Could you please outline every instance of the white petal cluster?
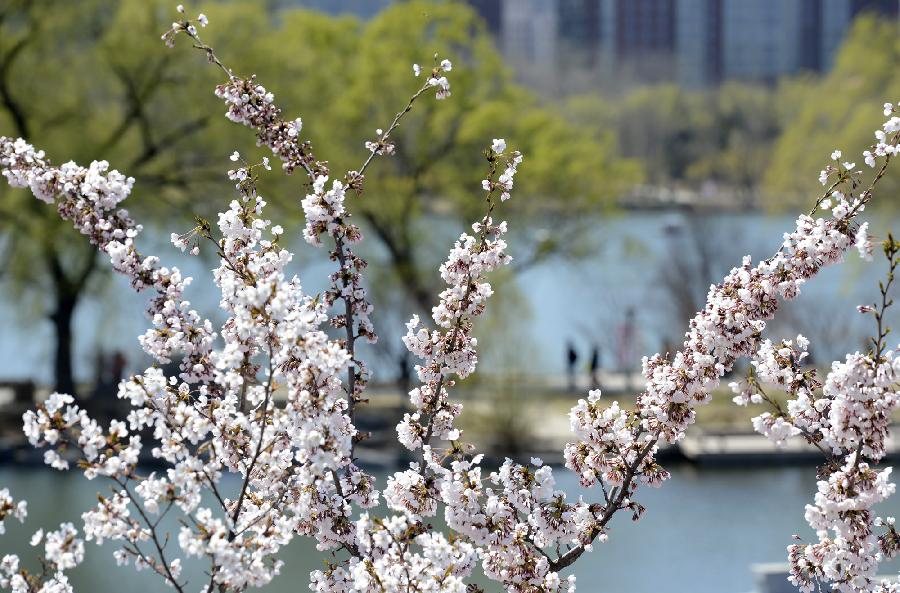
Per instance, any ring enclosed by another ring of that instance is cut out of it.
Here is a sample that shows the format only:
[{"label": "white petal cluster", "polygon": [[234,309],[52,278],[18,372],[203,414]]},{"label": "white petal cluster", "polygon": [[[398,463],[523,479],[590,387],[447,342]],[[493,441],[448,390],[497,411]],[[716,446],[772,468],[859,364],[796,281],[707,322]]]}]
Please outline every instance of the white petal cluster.
[{"label": "white petal cluster", "polygon": [[[339,301],[344,303],[343,315],[333,315],[330,322],[333,327],[346,329],[348,336],[344,346],[351,355],[350,363],[352,378],[348,381],[351,400],[354,404],[368,382],[368,371],[363,361],[354,355],[354,342],[360,337],[373,344],[378,339],[370,316],[373,309],[363,285],[361,273],[367,266],[367,262],[352,251],[352,246],[362,240],[363,236],[358,226],[350,222],[350,216],[344,205],[347,191],[352,188],[360,189],[363,176],[353,171],[349,172],[344,181],[333,179],[328,189],[328,164],[315,160],[309,142],[301,141],[302,120],[285,121],[274,101],[274,96],[252,78],[248,80],[233,78],[228,83],[217,87],[216,94],[228,104],[227,117],[233,121],[252,128],[256,131],[258,144],[266,146],[281,160],[285,171],[291,173],[298,167],[306,171],[312,182],[312,192],[305,196],[301,203],[306,219],[303,235],[307,242],[316,246],[321,245],[321,235],[327,234],[334,240],[335,248],[329,255],[340,264],[340,269],[331,275],[331,287],[324,295],[325,303],[330,307]],[[373,149],[367,142],[367,147],[375,154],[393,153],[393,145],[382,138]]]},{"label": "white petal cluster", "polygon": [[[476,339],[472,334],[472,320],[484,312],[486,302],[493,292],[490,283],[484,279],[487,274],[509,263],[512,259],[506,252],[507,244],[503,238],[507,231],[506,222],[495,223],[488,214],[481,221],[473,224],[474,235],[463,233],[454,244],[447,259],[440,267],[441,278],[448,286],[439,294],[439,303],[432,309],[432,318],[439,329],[429,330],[420,326],[420,318],[414,315],[407,325],[407,333],[402,340],[410,352],[422,362],[414,367],[421,385],[410,392],[410,399],[416,411],[406,414],[397,428],[400,443],[414,451],[427,444],[432,436],[446,440],[456,440],[458,432],[453,427],[453,422],[461,410],[461,406],[448,401],[447,391],[455,384],[454,376],[462,379],[473,373],[477,365]],[[521,155],[516,151],[507,160],[507,168],[521,163]],[[489,159],[493,169],[501,157],[492,153]],[[489,204],[493,197],[494,188],[489,188],[486,193]]]},{"label": "white petal cluster", "polygon": [[81,564],[84,558],[84,541],[77,537],[78,533],[73,524],[68,522],[60,525],[58,530],[50,531],[46,534],[44,547],[45,553],[45,560],[60,571],[73,568]]},{"label": "white petal cluster", "polygon": [[[779,444],[798,434],[819,446],[830,447],[844,455],[858,454],[877,461],[884,453],[887,422],[895,406],[893,356],[889,351],[878,364],[866,356],[855,355],[833,368],[821,399],[813,395],[819,384],[813,375],[800,369],[809,343],[802,337],[776,345],[761,338],[767,321],[773,317],[781,300],[795,299],[804,283],[827,265],[842,261],[844,252],[856,243],[865,256],[870,250],[865,227],[857,228],[854,221],[871,197],[871,188],[854,195],[861,185],[854,163],[841,163],[839,150],[831,156],[839,164],[827,166],[821,181],[834,184],[816,206],[831,211],[828,217],[799,216],[794,233],[786,234],[780,250],[773,257],[754,265],[749,257],[709,291],[706,307],[691,321],[683,349],[670,358],[657,355],[643,361],[648,387],[638,398],[635,412],[624,412],[615,404],[603,408],[596,392],[572,410],[572,430],[579,439],[565,447],[566,465],[580,476],[584,486],[602,484],[606,501],[593,514],[597,521],[581,538],[586,541],[602,537],[605,525],[615,511],[629,507],[638,519],[643,509],[631,500],[638,483],[657,484],[669,476],[653,459],[659,442],[676,443],[695,419],[696,407],[709,401],[711,392],[739,357],[752,355],[757,376],[796,395],[785,412],[763,414],[754,419],[755,428]],[[883,158],[885,167],[900,142],[900,124],[892,116],[876,134],[879,144],[873,147],[873,158]],[[732,384],[739,405],[762,402],[763,396],[756,384]],[[892,531],[881,538],[882,549],[900,550],[900,536]],[[587,546],[560,557],[563,567],[575,560]],[[853,481],[863,464],[846,469]],[[816,578],[829,580],[819,567]],[[848,492],[846,498],[855,500],[857,492]],[[797,583],[806,584],[805,577],[797,576]]]},{"label": "white petal cluster", "polygon": [[[0,138],[0,164],[6,177],[20,186],[36,187],[40,196],[57,204],[61,213],[110,255],[115,269],[129,275],[135,288],[151,286],[157,290],[149,308],[156,328],[144,336],[144,347],[164,363],[176,351],[184,357],[180,380],[153,367],[120,383],[118,396],[133,405],[126,422],[113,421],[105,431],[67,394],[55,394],[24,416],[25,432],[33,446],[46,447],[45,462],[61,470],[75,461],[89,479],[100,476],[112,479],[116,491],[83,515],[85,539],[97,542],[118,541],[117,561],[156,571],[171,584],[178,584],[181,559],[136,553],[165,537],[155,531],[159,519],[174,506],[192,519],[178,536],[182,554],[209,557],[216,563],[215,583],[237,589],[267,584],[281,569],[274,555],[298,533],[316,537],[322,549],[356,545],[350,519],[353,506],[370,507],[379,500],[372,478],[352,465],[351,448],[356,432],[347,414],[347,401],[340,376],[351,358],[321,327],[327,320],[325,305],[304,294],[298,280],[284,274],[292,255],[264,236],[271,223],[262,217],[265,202],[255,192],[250,175],[237,179],[242,199],[233,201],[218,219],[220,266],[213,272],[227,318],[220,331],[222,346],[214,350],[211,324],[201,321],[181,297],[187,282],[176,270],[159,266],[157,257],[140,258],[132,242],[140,229],[120,210],[112,210],[131,188],[114,175],[102,176],[106,168],[52,167],[27,144]],[[83,549],[65,530],[48,534],[46,542],[61,568],[69,568]],[[168,464],[164,475],[136,476],[136,466],[142,451],[139,431],[151,431],[155,444],[148,453]],[[221,506],[217,513],[199,506],[205,493],[218,493],[225,473],[239,474],[244,485],[234,499],[216,496]],[[274,389],[286,391],[286,404],[275,406]],[[12,514],[24,514],[24,502]]]},{"label": "white petal cluster", "polygon": [[0,535],[4,534],[6,529],[4,523],[6,518],[10,516],[22,523],[27,518],[27,501],[15,501],[11,496],[8,488],[2,488],[0,491]]},{"label": "white petal cluster", "polygon": [[891,156],[896,156],[900,150],[896,141],[891,141],[891,135],[896,133],[900,128],[900,116],[892,115],[900,111],[900,103],[894,104],[888,103],[884,103],[884,115],[889,118],[883,125],[881,130],[875,131],[876,142],[870,149],[863,152],[865,163],[869,166],[874,168],[880,158]]},{"label": "white petal cluster", "polygon": [[[452,71],[452,63],[447,59],[443,59],[437,67],[433,68],[431,75],[426,81],[426,85],[436,89],[436,99],[441,100],[451,96],[449,80],[443,73]],[[417,77],[421,71],[417,64],[413,64],[414,73]]]},{"label": "white petal cluster", "polygon": [[[44,539],[44,531],[39,529],[31,538],[30,545],[37,546],[44,540],[44,553],[42,561],[44,571],[32,574],[26,569],[20,566],[20,560],[17,555],[7,554],[0,559],[0,589],[9,589],[10,593],[72,593],[73,589],[63,571],[75,568],[84,560],[84,541],[78,537],[78,533],[73,524],[68,522],[60,525],[59,529],[49,531]],[[26,514],[24,501],[13,505],[7,490],[3,488],[0,492],[0,534],[2,534],[4,516],[11,511],[14,516],[23,522]]]},{"label": "white petal cluster", "polygon": [[186,380],[199,380],[208,376],[209,368],[206,358],[215,337],[210,323],[200,318],[183,297],[184,290],[190,282],[190,278],[183,278],[177,268],[160,267],[157,257],[142,257],[134,247],[134,240],[142,230],[118,204],[130,194],[134,181],[115,171],[109,171],[106,161],[95,162],[87,169],[70,162],[58,167],[51,166],[44,158],[44,151],[35,151],[32,146],[19,139],[0,138],[0,170],[13,187],[29,187],[38,199],[55,204],[61,217],[68,220],[100,250],[108,254],[115,270],[129,277],[135,290],[152,289],[156,294],[147,310],[155,326],[140,338],[144,349],[161,363],[167,363],[176,355],[185,357],[182,366]]},{"label": "white petal cluster", "polygon": [[[790,395],[786,410],[778,406],[775,414],[767,412],[753,419],[754,428],[779,444],[798,434],[822,450],[829,460],[821,471],[814,503],[806,508],[806,520],[816,533],[818,542],[788,546],[792,582],[805,592],[813,591],[827,581],[835,591],[848,592],[888,590],[874,578],[882,561],[892,557],[900,550],[900,537],[891,520],[886,522],[874,515],[872,507],[894,493],[895,485],[889,481],[891,467],[878,471],[874,467],[886,454],[886,445],[891,417],[900,405],[900,364],[893,351],[849,354],[845,360],[834,363],[823,385],[817,380],[815,370],[802,369],[808,343],[801,335],[796,341],[787,340],[775,345],[769,340],[762,342],[752,361],[757,375],[747,386],[735,385],[740,403],[759,403],[766,397],[759,382],[775,385]],[[879,536],[874,528],[888,525],[886,532]]]},{"label": "white petal cluster", "polygon": [[442,534],[428,533],[425,525],[405,515],[392,516],[386,519],[374,519],[365,514],[356,523],[359,551],[365,560],[350,563],[348,570],[352,583],[352,591],[367,592],[419,590],[431,593],[464,593],[466,589],[465,579],[469,576],[476,563],[477,557],[474,547],[470,544],[458,539],[451,543]]},{"label": "white petal cluster", "polygon": [[791,570],[790,581],[805,593],[814,591],[818,582],[825,581],[831,583],[832,590],[844,593],[879,590],[884,584],[875,578],[879,564],[886,557],[873,530],[874,519],[871,508],[894,493],[897,487],[889,481],[891,467],[878,471],[866,463],[860,461],[855,453],[847,458],[843,466],[824,480],[819,480],[814,505],[807,505],[805,515],[807,521],[816,532],[819,542],[811,544],[795,544],[788,547]]}]

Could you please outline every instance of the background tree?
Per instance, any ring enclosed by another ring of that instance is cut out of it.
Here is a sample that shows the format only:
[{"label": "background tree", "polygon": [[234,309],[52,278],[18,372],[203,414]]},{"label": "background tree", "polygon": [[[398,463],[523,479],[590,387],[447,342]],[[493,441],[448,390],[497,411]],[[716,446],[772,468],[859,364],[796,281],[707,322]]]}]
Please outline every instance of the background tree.
[{"label": "background tree", "polygon": [[620,97],[590,93],[571,96],[564,103],[564,111],[569,119],[583,129],[592,130],[602,139],[612,132],[616,152],[626,158],[637,159],[644,165],[647,181],[655,185],[698,188],[709,181],[737,190],[751,190],[756,188],[767,167],[770,148],[781,129],[781,115],[776,107],[780,96],[780,90],[745,83],[729,82],[715,89],[687,90],[672,84],[660,84],[636,88]]},{"label": "background tree", "polygon": [[[454,58],[453,97],[441,103],[425,102],[404,123],[397,135],[398,154],[371,167],[359,208],[365,232],[377,240],[371,249],[378,304],[389,309],[401,304],[430,311],[434,264],[446,237],[433,237],[433,217],[471,218],[473,188],[479,187],[483,171],[477,155],[487,135],[503,135],[529,156],[518,183],[529,191],[512,216],[541,216],[555,233],[530,236],[520,269],[554,253],[575,253],[584,245],[578,214],[608,203],[641,176],[637,162],[616,158],[612,136],[592,135],[576,128],[513,81],[479,16],[463,3],[418,1],[396,4],[368,22],[298,9],[277,10],[260,4],[212,2],[196,7],[217,23],[207,38],[237,73],[254,70],[287,114],[317,113],[303,125],[319,156],[330,159],[335,174],[358,167],[367,154],[355,132],[363,122],[389,122],[417,84],[410,67],[415,61],[428,68],[435,52]],[[162,0],[90,0],[81,4],[15,0],[0,8],[0,132],[21,136],[44,147],[54,161],[105,159],[138,180],[132,205],[145,219],[210,213],[231,185],[220,175],[220,166],[232,149],[253,154],[252,135],[215,114],[223,110],[212,91],[222,74],[199,63],[200,55],[159,51],[159,34],[170,26],[170,5]],[[30,295],[52,323],[56,337],[54,387],[69,394],[75,390],[72,366],[72,316],[88,290],[100,284],[94,253],[23,193],[3,190],[0,199],[4,277],[16,295]],[[304,179],[271,175],[260,187],[278,213],[299,219]]]},{"label": "background tree", "polygon": [[[141,178],[142,194],[166,204],[184,195],[189,183],[185,171],[193,166],[190,139],[207,125],[208,116],[193,117],[176,106],[188,104],[183,81],[173,72],[174,56],[152,51],[145,38],[158,27],[155,3],[130,1],[114,4],[92,0],[77,3],[13,0],[0,7],[0,130],[46,146],[48,154],[58,161],[103,159]],[[4,235],[3,273],[15,293],[36,299],[53,326],[55,334],[54,371],[55,389],[75,393],[72,365],[72,322],[76,307],[98,273],[96,251],[59,222],[56,213],[28,199],[24,192],[0,191],[0,229]],[[139,33],[123,45],[124,33],[117,26],[126,18]],[[174,147],[182,152],[177,160],[171,151]]]},{"label": "background tree", "polygon": [[[874,141],[871,130],[879,126],[880,113],[858,108],[862,103],[877,104],[896,100],[900,93],[900,71],[897,67],[900,56],[900,36],[895,22],[868,15],[857,19],[836,57],[834,68],[824,77],[796,87],[784,107],[790,115],[783,133],[775,144],[765,178],[765,184],[773,206],[791,206],[815,187],[822,156],[828,155],[838,146],[845,147],[844,156],[864,168],[859,154]],[[891,170],[884,182],[884,196],[895,195],[900,187],[900,174]],[[879,204],[897,204],[896,199],[884,199]]]}]

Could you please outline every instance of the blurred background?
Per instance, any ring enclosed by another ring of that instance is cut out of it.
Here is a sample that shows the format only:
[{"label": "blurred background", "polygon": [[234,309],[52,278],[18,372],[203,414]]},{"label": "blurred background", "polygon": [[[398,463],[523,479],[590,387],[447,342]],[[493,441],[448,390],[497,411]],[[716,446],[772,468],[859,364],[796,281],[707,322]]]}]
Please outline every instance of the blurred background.
[{"label": "blurred background", "polygon": [[[894,0],[359,0],[223,0],[186,5],[189,15],[207,13],[211,25],[200,34],[238,75],[256,74],[289,118],[303,116],[304,132],[335,173],[358,167],[367,154],[362,143],[384,127],[417,87],[411,64],[430,65],[435,54],[453,60],[449,101],[421,100],[396,133],[397,155],[377,161],[367,175],[366,195],[350,207],[367,238],[362,247],[381,340],[366,352],[375,374],[362,427],[383,434],[361,452],[363,462],[387,472],[403,459],[389,443],[414,376],[399,336],[412,313],[429,314],[438,292],[437,268],[456,235],[480,215],[481,150],[499,136],[525,155],[513,197],[499,212],[510,223],[513,266],[493,279],[496,291],[479,331],[481,367],[457,392],[467,407],[461,422],[467,437],[497,459],[538,454],[556,464],[568,435],[567,410],[592,387],[628,406],[641,386],[640,357],[678,349],[689,318],[704,304],[707,289],[745,256],[768,257],[821,190],[817,175],[835,148],[857,163],[882,120],[881,104],[900,99],[900,2]],[[25,137],[56,162],[105,160],[138,180],[127,207],[146,226],[142,248],[196,278],[189,297],[201,313],[219,321],[209,254],[190,259],[169,245],[168,234],[190,230],[197,214],[214,219],[235,194],[225,175],[232,150],[256,161],[267,153],[254,146],[252,133],[228,121],[213,89],[222,76],[182,39],[172,51],[158,39],[176,15],[171,0],[0,0],[0,135]],[[135,339],[145,329],[144,299],[112,274],[87,242],[29,194],[0,187],[0,486],[32,501],[32,517],[48,526],[81,513],[103,486],[45,470],[20,436],[22,411],[54,390],[72,393],[101,420],[123,415],[115,384],[150,364]],[[581,591],[675,591],[741,593],[756,588],[752,563],[782,562],[792,533],[807,533],[802,509],[815,490],[814,456],[801,447],[781,453],[746,435],[753,412],[735,407],[722,389],[682,447],[666,452],[674,477],[662,490],[643,493],[648,516],[635,526],[625,522],[576,569]],[[855,305],[874,302],[887,264],[856,258],[825,272],[770,327],[770,338],[805,335],[812,341],[810,363],[823,368],[846,353],[865,348],[874,322],[855,313]],[[310,294],[324,289],[332,266],[325,252],[308,247],[301,239],[303,178],[283,176],[277,168],[261,180],[270,215],[294,235],[295,269]],[[900,228],[900,174],[894,169],[881,184],[868,218],[877,237]],[[96,550],[72,578],[87,590],[102,590],[126,572]],[[295,544],[284,576],[270,591],[304,590],[305,572],[321,565],[305,542]],[[0,553],[19,547],[14,531],[0,542]],[[559,480],[574,494],[577,482],[563,469]],[[159,590],[151,576],[134,590]]]}]

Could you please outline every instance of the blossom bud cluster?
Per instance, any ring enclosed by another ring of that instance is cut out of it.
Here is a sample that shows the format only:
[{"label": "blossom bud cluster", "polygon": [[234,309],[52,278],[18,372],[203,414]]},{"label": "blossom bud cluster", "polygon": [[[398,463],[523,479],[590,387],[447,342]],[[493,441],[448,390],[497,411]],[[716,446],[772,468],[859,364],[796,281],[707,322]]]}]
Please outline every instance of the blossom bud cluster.
[{"label": "blossom bud cluster", "polygon": [[[443,73],[451,71],[452,67],[451,61],[447,59],[443,59],[439,64],[433,68],[429,77],[426,81],[426,85],[436,89],[436,99],[441,100],[451,96],[450,88],[450,84],[447,78]],[[418,77],[421,71],[421,69],[417,63],[413,65],[414,74]],[[437,60],[437,53],[434,58]]]},{"label": "blossom bud cluster", "polygon": [[256,82],[255,77],[244,79],[233,77],[227,83],[216,86],[216,96],[224,100],[228,108],[226,115],[231,121],[253,128],[257,134],[257,144],[266,146],[281,159],[283,168],[288,174],[299,167],[315,175],[328,175],[326,163],[317,162],[310,152],[310,142],[300,140],[302,121],[299,117],[292,121],[285,121],[281,116],[281,111],[274,103],[274,95]]},{"label": "blossom bud cluster", "polygon": [[396,149],[395,144],[388,139],[388,137],[381,128],[376,130],[377,140],[373,141],[367,141],[364,143],[365,149],[376,155],[394,155]]},{"label": "blossom bud cluster", "polygon": [[[161,38],[165,43],[167,47],[174,47],[175,43],[175,38],[179,33],[184,32],[193,37],[197,37],[198,31],[194,22],[199,23],[201,27],[206,27],[209,23],[208,17],[204,14],[200,13],[195,20],[186,20],[176,21],[172,23],[171,28],[164,33]],[[184,5],[180,4],[175,8],[179,14],[185,14],[186,12]]]}]

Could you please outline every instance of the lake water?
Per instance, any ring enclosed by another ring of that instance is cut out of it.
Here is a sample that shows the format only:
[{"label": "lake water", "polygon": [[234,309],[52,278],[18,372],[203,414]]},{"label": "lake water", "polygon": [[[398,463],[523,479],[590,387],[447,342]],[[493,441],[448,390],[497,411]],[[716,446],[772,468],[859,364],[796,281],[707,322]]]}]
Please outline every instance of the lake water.
[{"label": "lake water", "polygon": [[[649,510],[637,525],[622,517],[614,523],[610,540],[580,560],[575,569],[581,592],[628,593],[745,593],[753,589],[751,563],[782,562],[793,533],[811,536],[803,519],[804,505],[813,498],[815,483],[813,468],[786,468],[731,470],[679,466],[661,490],[645,489],[638,498]],[[596,221],[591,256],[577,262],[551,258],[516,277],[513,286],[502,287],[488,310],[501,312],[492,325],[496,337],[479,342],[485,358],[503,364],[515,353],[515,365],[537,374],[562,374],[566,342],[572,339],[585,361],[587,349],[596,342],[604,348],[603,364],[608,367],[614,337],[628,307],[636,306],[640,353],[652,353],[681,332],[685,320],[672,321],[671,295],[659,286],[659,270],[671,264],[674,252],[697,236],[692,214],[648,212],[626,214]],[[852,253],[847,263],[827,270],[803,289],[804,310],[794,311],[776,332],[808,334],[821,363],[860,347],[866,319],[854,313],[855,305],[874,300],[884,264],[866,265]],[[75,369],[80,380],[90,379],[96,349],[122,349],[130,359],[129,371],[138,371],[150,361],[142,358],[135,337],[145,329],[144,297],[135,295],[119,277],[79,307],[76,320]],[[9,487],[17,498],[29,498],[32,517],[25,529],[10,524],[10,534],[0,538],[0,553],[27,552],[27,538],[37,527],[55,527],[61,521],[75,519],[95,501],[102,484],[64,473],[0,466],[0,487]],[[33,313],[41,307],[40,299],[14,300],[0,290],[0,379],[22,378],[50,379],[50,327]],[[704,234],[725,269],[739,262],[743,252],[762,258],[777,250],[783,232],[793,229],[793,217],[755,214],[712,215],[706,228],[717,228],[718,239]],[[77,591],[96,593],[126,589],[131,593],[166,590],[155,576],[116,567],[109,550],[90,546],[85,564],[71,574]],[[215,318],[218,296],[210,289],[210,261],[182,256],[161,239],[167,232],[144,242],[144,251],[158,254],[196,279],[188,296],[200,311]],[[308,570],[321,566],[321,556],[308,541],[297,541],[286,551],[284,572],[266,591],[282,593],[307,591]],[[295,267],[308,293],[318,292],[332,265],[310,248],[299,244]],[[382,343],[398,343],[407,311],[375,312],[382,325]],[[563,489],[577,493],[577,481],[565,470],[557,476]],[[872,231],[882,237],[897,221],[877,220]],[[189,577],[199,591],[203,568],[187,566]],[[900,496],[886,504],[884,514],[900,515]],[[521,235],[514,231],[508,241],[514,257]],[[375,358],[376,378],[390,377]]]},{"label": "lake water", "polygon": [[[713,278],[719,278],[748,253],[757,258],[769,256],[780,246],[783,232],[793,230],[794,216],[753,213],[702,214],[679,212],[630,212],[592,220],[584,259],[573,260],[556,257],[542,262],[515,277],[513,284],[500,285],[488,308],[490,330],[480,337],[480,354],[488,369],[505,366],[535,374],[563,374],[566,343],[572,341],[580,354],[579,365],[586,365],[593,344],[600,345],[602,367],[616,366],[614,350],[627,308],[635,308],[636,342],[631,368],[639,367],[640,355],[658,352],[665,343],[679,343],[688,319],[673,310],[671,293],[660,284],[660,270],[674,265],[680,253],[693,253],[699,243],[709,251]],[[802,331],[811,339],[813,352],[829,360],[859,348],[868,329],[868,319],[854,313],[857,304],[875,301],[878,281],[884,275],[885,263],[864,264],[853,252],[846,263],[826,270],[804,288],[799,305],[791,307],[777,331],[790,336]],[[136,337],[146,329],[145,296],[134,294],[122,277],[115,277],[77,308],[75,351],[76,378],[90,381],[97,349],[121,349],[130,360],[129,371],[138,372],[150,363],[138,347]],[[51,381],[52,328],[38,315],[42,307],[40,295],[13,300],[0,282],[0,380],[35,378],[43,383]],[[161,255],[164,264],[179,266],[185,274],[195,277],[187,296],[199,311],[216,321],[218,297],[211,280],[212,261],[184,256],[167,243],[168,232],[150,230],[140,238],[143,252]],[[405,322],[413,312],[403,307],[377,308],[373,318],[381,335],[380,353],[367,352],[376,380],[390,379],[395,369],[384,352],[398,353]],[[293,272],[298,273],[308,294],[321,291],[332,268],[322,251],[297,241]],[[539,221],[512,227],[509,253],[524,260],[527,239],[537,233],[554,234]],[[434,225],[445,237],[434,237],[423,252],[443,257],[458,228]],[[879,236],[900,227],[900,221],[873,217],[872,232]],[[396,288],[373,287],[395,304]],[[375,269],[381,256],[376,249],[369,256]],[[515,357],[509,356],[508,343],[517,343]]]},{"label": "lake water", "polygon": [[[675,466],[671,480],[658,489],[645,489],[635,498],[648,508],[643,520],[633,524],[625,513],[614,521],[608,542],[598,546],[575,565],[579,592],[588,593],[746,593],[754,589],[751,564],[767,562],[784,562],[792,534],[799,534],[808,541],[812,534],[802,518],[805,504],[811,500],[815,487],[814,468],[697,469],[691,466]],[[74,474],[61,474],[48,470],[0,467],[0,486],[10,488],[14,496],[28,499],[31,516],[24,528],[8,520],[9,532],[0,538],[0,555],[15,551],[25,558],[31,552],[26,540],[37,527],[50,528],[65,520],[77,520],[78,515],[96,501],[96,493],[106,488],[101,481],[88,482]],[[103,593],[126,590],[130,593],[146,593],[167,590],[156,576],[116,566],[109,545],[101,548],[89,543],[85,563],[70,574],[77,593]],[[274,593],[299,593],[307,590],[308,571],[321,566],[321,555],[310,541],[297,539],[281,557],[286,561],[283,573],[264,591]],[[566,470],[556,469],[561,487],[573,493],[578,491],[575,477]],[[900,495],[881,506],[885,515],[900,515]],[[199,590],[203,575],[195,567],[188,591]],[[884,565],[883,573],[898,572],[900,564]],[[486,591],[498,591],[496,584]],[[177,550],[177,541],[169,545]]]}]

